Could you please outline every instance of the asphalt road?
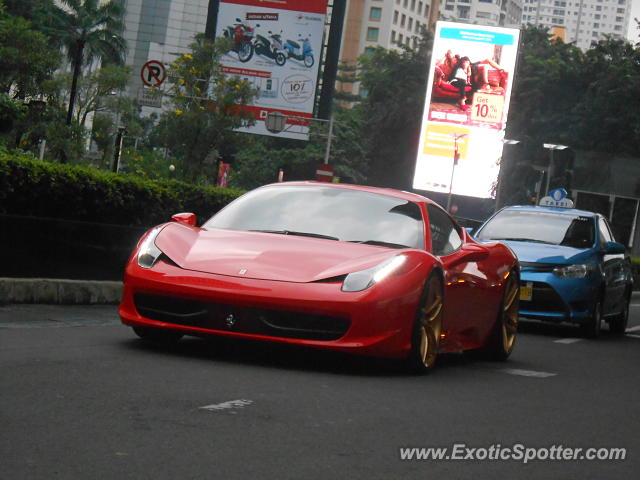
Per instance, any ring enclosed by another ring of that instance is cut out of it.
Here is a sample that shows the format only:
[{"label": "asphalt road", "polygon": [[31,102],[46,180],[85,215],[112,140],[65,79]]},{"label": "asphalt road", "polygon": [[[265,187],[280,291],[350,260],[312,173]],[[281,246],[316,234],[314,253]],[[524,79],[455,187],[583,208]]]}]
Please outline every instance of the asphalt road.
[{"label": "asphalt road", "polygon": [[[512,358],[504,363],[492,363],[457,354],[441,357],[436,371],[426,376],[408,375],[389,362],[256,343],[184,339],[176,348],[161,348],[144,343],[118,322],[115,307],[9,305],[0,308],[0,477],[4,479],[201,479],[343,479],[514,479],[635,479],[640,468],[640,295],[632,300],[630,331],[622,338],[605,333],[597,342],[580,338],[575,328],[524,325]],[[625,461],[499,460],[400,460],[400,447],[450,447],[456,444],[478,449],[507,448],[520,443],[524,448],[579,447],[627,448]]]}]

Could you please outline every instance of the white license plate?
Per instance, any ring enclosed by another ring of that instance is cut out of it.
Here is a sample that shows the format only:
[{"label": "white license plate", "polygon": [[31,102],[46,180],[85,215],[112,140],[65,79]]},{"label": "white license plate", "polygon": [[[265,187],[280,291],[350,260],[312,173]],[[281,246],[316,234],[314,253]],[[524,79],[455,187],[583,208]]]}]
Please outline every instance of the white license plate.
[{"label": "white license plate", "polygon": [[520,300],[523,301],[530,301],[532,300],[533,290],[533,283],[531,282],[526,282],[526,284],[521,284],[520,289]]}]

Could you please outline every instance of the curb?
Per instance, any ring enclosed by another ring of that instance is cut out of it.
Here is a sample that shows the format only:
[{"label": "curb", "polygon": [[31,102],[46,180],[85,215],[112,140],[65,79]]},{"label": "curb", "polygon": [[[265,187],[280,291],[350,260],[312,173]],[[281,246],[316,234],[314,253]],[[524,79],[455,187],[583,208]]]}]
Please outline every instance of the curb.
[{"label": "curb", "polygon": [[0,304],[62,304],[66,305],[97,304],[119,304],[122,293],[122,282],[116,281],[101,281],[31,278],[0,278]]}]

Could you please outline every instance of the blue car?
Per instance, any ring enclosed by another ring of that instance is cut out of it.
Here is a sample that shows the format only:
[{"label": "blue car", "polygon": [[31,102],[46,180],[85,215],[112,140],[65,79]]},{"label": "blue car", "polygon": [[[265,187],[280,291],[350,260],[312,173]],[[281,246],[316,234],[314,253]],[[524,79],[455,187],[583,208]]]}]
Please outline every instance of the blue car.
[{"label": "blue car", "polygon": [[481,241],[501,241],[510,247],[518,257],[521,267],[520,316],[544,321],[573,323],[582,325],[586,336],[598,337],[603,319],[607,322],[611,332],[624,333],[627,325],[633,280],[630,262],[625,255],[625,246],[615,241],[606,218],[597,213],[570,208],[562,208],[543,206],[510,206],[500,210],[479,227],[474,236]]}]

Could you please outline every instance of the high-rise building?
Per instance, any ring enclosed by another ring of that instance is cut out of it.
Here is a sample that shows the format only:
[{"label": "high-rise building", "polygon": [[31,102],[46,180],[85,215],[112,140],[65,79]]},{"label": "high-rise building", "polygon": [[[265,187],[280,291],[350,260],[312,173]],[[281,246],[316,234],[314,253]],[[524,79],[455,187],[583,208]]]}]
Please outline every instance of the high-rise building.
[{"label": "high-rise building", "polygon": [[128,95],[142,99],[143,85],[140,71],[147,61],[154,60],[168,65],[174,61],[178,55],[189,51],[189,46],[194,40],[194,36],[199,33],[204,33],[210,0],[125,0],[126,13],[124,37],[127,41],[128,49],[126,64],[132,67],[132,72],[128,88]]},{"label": "high-rise building", "polygon": [[524,0],[524,6],[522,16],[522,23],[527,24],[542,25],[555,28],[563,40],[568,43],[572,43],[585,51],[607,35],[617,38],[627,38],[627,33],[630,17],[632,0],[575,0],[571,1],[559,0]]}]

